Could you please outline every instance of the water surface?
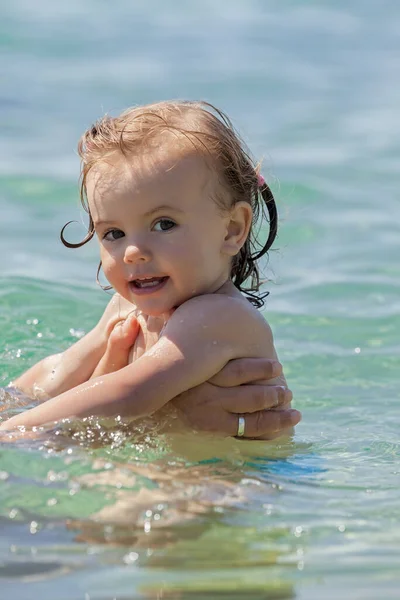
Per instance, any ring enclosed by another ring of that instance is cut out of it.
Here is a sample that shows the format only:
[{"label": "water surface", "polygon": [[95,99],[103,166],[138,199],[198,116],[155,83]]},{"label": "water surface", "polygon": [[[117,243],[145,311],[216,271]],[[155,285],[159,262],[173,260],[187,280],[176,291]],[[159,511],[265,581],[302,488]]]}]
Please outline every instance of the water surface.
[{"label": "water surface", "polygon": [[[0,385],[4,387],[24,369],[46,355],[67,347],[92,327],[109,298],[94,285],[98,254],[95,243],[77,251],[66,250],[58,240],[59,229],[68,219],[81,219],[78,207],[76,142],[83,129],[105,111],[115,112],[130,105],[174,97],[207,99],[228,112],[263,165],[263,172],[274,188],[281,212],[280,234],[269,262],[270,296],[264,313],[273,327],[279,354],[303,419],[292,442],[268,445],[229,441],[217,443],[196,434],[177,439],[145,423],[133,429],[100,427],[97,422],[44,433],[36,439],[2,444],[0,452],[0,573],[2,594],[15,600],[87,600],[163,598],[241,598],[358,599],[399,598],[399,417],[400,245],[398,189],[400,85],[398,81],[400,10],[397,2],[262,2],[254,0],[162,4],[159,0],[144,3],[60,2],[17,0],[0,8],[0,43],[5,58],[0,65],[0,213]],[[4,410],[16,401],[2,392],[0,398]]]}]

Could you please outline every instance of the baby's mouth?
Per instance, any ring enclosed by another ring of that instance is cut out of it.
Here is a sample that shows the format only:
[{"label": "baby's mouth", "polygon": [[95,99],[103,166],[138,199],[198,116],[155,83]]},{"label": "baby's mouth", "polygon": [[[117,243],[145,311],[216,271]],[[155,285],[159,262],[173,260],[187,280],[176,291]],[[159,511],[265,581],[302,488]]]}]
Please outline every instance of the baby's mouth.
[{"label": "baby's mouth", "polygon": [[164,283],[168,278],[169,277],[165,276],[163,277],[154,277],[135,279],[131,281],[131,285],[136,288],[139,289],[154,288]]}]

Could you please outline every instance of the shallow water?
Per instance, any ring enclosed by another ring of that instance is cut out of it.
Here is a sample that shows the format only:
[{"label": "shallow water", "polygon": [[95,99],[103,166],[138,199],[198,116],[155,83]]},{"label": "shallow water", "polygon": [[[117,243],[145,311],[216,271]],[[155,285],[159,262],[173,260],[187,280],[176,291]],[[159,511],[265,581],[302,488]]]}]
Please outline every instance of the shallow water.
[{"label": "shallow water", "polygon": [[[99,427],[97,421],[52,430],[32,439],[2,443],[0,451],[0,576],[2,595],[16,600],[166,598],[243,598],[355,599],[398,598],[400,529],[399,454],[400,211],[397,194],[400,132],[398,71],[400,8],[395,1],[346,3],[236,1],[228,3],[201,2],[164,4],[155,0],[139,5],[122,0],[117,4],[17,0],[0,8],[0,43],[7,57],[0,64],[0,121],[2,132],[0,140],[0,386],[6,387],[13,377],[41,357],[67,347],[94,324],[108,297],[94,286],[97,255],[95,244],[75,252],[65,249],[58,240],[59,228],[69,219],[78,218],[76,141],[84,127],[104,112],[169,97],[204,98],[227,110],[256,155],[264,158],[263,174],[271,181],[280,206],[281,228],[276,251],[269,256],[270,294],[265,313],[274,330],[278,351],[303,419],[292,442],[274,444],[214,442],[200,435],[172,436],[143,422],[136,429]],[[24,400],[1,393],[2,411],[22,409]]]}]

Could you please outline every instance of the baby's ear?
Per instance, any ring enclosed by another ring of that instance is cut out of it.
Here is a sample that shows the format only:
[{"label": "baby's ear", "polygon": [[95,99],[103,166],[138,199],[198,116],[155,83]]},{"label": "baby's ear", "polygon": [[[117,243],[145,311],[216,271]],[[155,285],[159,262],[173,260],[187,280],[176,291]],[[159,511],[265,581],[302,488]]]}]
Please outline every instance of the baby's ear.
[{"label": "baby's ear", "polygon": [[223,244],[223,252],[229,256],[233,256],[237,255],[247,239],[252,221],[253,212],[250,204],[242,200],[233,206],[230,212],[230,218],[227,227],[227,232]]}]

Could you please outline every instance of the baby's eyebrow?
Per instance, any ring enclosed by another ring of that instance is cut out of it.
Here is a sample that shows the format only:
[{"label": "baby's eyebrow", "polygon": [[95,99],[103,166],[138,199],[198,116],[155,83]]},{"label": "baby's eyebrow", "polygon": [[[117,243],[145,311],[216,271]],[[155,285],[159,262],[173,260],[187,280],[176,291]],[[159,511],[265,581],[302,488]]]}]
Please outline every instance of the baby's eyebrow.
[{"label": "baby's eyebrow", "polygon": [[96,227],[112,225],[113,223],[109,221],[103,221],[99,220],[101,221],[93,221],[94,228],[95,227]]},{"label": "baby's eyebrow", "polygon": [[144,216],[147,217],[159,212],[165,211],[169,212],[170,211],[181,213],[185,212],[184,211],[178,207],[176,207],[169,205],[161,205],[159,206],[154,208],[144,213]]}]

